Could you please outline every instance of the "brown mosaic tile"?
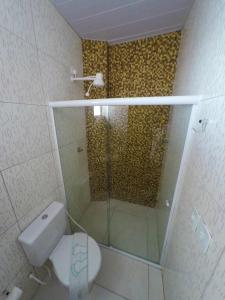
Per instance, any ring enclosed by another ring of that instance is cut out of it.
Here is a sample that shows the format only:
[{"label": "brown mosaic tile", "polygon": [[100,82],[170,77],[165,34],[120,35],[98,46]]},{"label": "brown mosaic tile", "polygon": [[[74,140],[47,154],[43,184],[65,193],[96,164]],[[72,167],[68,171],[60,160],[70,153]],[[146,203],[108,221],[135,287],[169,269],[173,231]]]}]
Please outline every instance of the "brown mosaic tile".
[{"label": "brown mosaic tile", "polygon": [[[91,194],[92,200],[103,200],[107,198],[108,185],[107,168],[110,156],[111,190],[111,197],[153,207],[156,203],[166,143],[166,135],[170,112],[170,108],[163,106],[131,106],[129,107],[111,107],[109,111],[110,121],[106,120],[103,116],[95,118],[91,108],[87,108],[87,124],[88,158],[90,177]],[[84,75],[90,75],[100,71],[103,72],[106,84],[103,89],[93,88],[90,98],[153,96],[171,95],[175,73],[176,63],[180,40],[180,31],[155,37],[111,46],[104,42],[83,40]],[[89,87],[85,83],[85,90]]]}]

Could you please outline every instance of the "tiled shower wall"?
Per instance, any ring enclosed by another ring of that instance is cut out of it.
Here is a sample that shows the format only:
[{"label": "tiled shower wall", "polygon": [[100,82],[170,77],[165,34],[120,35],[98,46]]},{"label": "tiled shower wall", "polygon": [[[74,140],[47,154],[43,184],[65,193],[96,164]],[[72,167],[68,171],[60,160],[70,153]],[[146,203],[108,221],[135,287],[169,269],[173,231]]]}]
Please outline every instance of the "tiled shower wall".
[{"label": "tiled shower wall", "polygon": [[[165,300],[172,300],[176,299],[183,300],[210,300],[214,299],[219,300],[225,299],[224,275],[225,271],[225,240],[224,236],[225,228],[225,186],[224,182],[225,176],[225,69],[225,38],[224,34],[225,4],[223,0],[214,1],[208,0],[196,0],[184,28],[180,54],[178,58],[178,68],[175,85],[174,95],[181,95],[202,94],[205,99],[197,108],[194,127],[199,119],[208,119],[208,124],[204,133],[192,132],[187,159],[185,173],[181,187],[181,193],[179,197],[179,207],[174,221],[174,225],[164,272],[164,282]],[[191,215],[195,207],[207,225],[212,237],[212,241],[208,251],[204,254],[192,229]]]},{"label": "tiled shower wall", "polygon": [[[100,117],[96,123],[92,108],[86,108],[87,136],[87,143],[88,163],[90,183],[91,200],[106,200],[108,195],[107,168],[107,162],[106,164],[107,157],[106,153],[107,149],[107,124],[104,117]],[[90,98],[95,99],[108,97],[108,43],[100,41],[83,40],[82,43],[83,49],[83,53],[84,75],[87,76],[101,72],[103,73],[105,85],[101,88],[92,87],[90,94]],[[89,82],[85,82],[84,87],[86,92],[91,82]]]},{"label": "tiled shower wall", "polygon": [[[165,148],[165,141],[169,116],[169,107],[157,106],[134,107],[117,107],[109,109],[110,126],[107,134],[107,122],[102,118],[95,119],[90,109],[87,115],[87,133],[91,196],[93,201],[103,199],[107,191],[107,151],[109,150],[111,168],[111,197],[153,207],[155,206],[157,197]],[[114,45],[108,45],[103,42],[83,40],[84,73],[88,75],[101,70],[107,78],[105,89],[92,89],[91,98],[118,97],[158,96],[171,95],[176,66],[176,61],[180,39],[180,31],[150,38]],[[107,148],[107,137],[109,144]]]},{"label": "tiled shower wall", "polygon": [[[47,101],[53,100],[74,99],[82,97],[83,93],[82,85],[70,83],[70,66],[77,67],[78,72],[82,73],[82,51],[81,42],[79,38],[56,11],[50,2],[46,0],[0,0],[0,7],[0,140],[0,292],[5,288],[17,285],[24,290],[24,299],[29,299],[35,291],[36,285],[26,277],[32,270],[17,240],[19,234],[52,200],[65,201],[65,197],[63,184],[58,163],[57,147],[53,138],[51,120]],[[0,294],[0,299],[5,298]]]}]

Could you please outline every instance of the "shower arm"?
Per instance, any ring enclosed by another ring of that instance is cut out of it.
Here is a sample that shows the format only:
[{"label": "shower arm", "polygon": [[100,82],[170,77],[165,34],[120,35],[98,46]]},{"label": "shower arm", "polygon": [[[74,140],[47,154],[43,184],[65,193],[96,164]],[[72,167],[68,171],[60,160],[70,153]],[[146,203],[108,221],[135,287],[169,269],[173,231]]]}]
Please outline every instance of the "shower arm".
[{"label": "shower arm", "polygon": [[71,72],[71,81],[94,81],[96,79],[96,75],[92,76],[78,77],[77,76],[77,71],[74,69],[72,69]]},{"label": "shower arm", "polygon": [[96,76],[92,76],[82,77],[71,76],[71,81],[94,81]]}]

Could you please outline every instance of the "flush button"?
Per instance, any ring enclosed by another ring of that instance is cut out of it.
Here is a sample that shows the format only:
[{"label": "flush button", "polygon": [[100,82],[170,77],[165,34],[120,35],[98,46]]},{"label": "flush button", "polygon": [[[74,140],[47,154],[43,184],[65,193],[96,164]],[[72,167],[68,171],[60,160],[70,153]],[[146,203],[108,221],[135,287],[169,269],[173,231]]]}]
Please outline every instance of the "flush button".
[{"label": "flush button", "polygon": [[44,220],[48,218],[48,214],[44,214],[42,217],[42,220]]}]

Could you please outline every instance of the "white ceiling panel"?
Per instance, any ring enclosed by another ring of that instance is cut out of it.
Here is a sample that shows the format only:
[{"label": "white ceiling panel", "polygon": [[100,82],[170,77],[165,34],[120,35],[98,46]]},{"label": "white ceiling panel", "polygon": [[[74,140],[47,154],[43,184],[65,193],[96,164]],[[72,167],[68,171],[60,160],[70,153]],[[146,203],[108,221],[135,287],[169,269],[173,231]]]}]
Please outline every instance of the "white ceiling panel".
[{"label": "white ceiling panel", "polygon": [[[132,6],[121,9],[117,11],[113,11],[109,13],[106,13],[99,18],[92,17],[85,20],[81,22],[77,21],[72,21],[71,23],[81,35],[87,33],[91,31],[93,32],[105,30],[117,26],[122,26],[125,24],[129,24],[146,19],[154,18],[159,19],[164,18],[164,16],[171,14],[171,17],[173,12],[178,12],[177,16],[179,16],[179,11],[182,10],[181,14],[183,15],[184,10],[186,14],[186,10],[182,7],[176,8],[172,8],[166,3],[167,8],[163,13],[160,6],[157,2],[153,7],[146,7],[143,2],[142,4],[136,4]],[[102,24],[106,24],[103,29]],[[126,18],[123,17],[126,16]]]},{"label": "white ceiling panel", "polygon": [[73,20],[82,20],[90,17],[91,16],[96,16],[100,14],[109,12],[115,9],[119,9],[133,4],[142,2],[145,0],[105,0],[107,1],[101,0],[71,0],[65,1],[61,0],[60,4],[59,5],[59,0],[53,0],[58,8],[68,20],[72,21]]},{"label": "white ceiling panel", "polygon": [[[125,37],[130,35],[130,32],[132,32],[132,35],[138,35],[143,32],[143,33],[146,32],[146,27],[148,31],[148,32],[153,31],[160,29],[160,30],[164,28],[171,27],[183,24],[183,21],[186,16],[186,13],[183,9],[183,12],[180,11],[166,15],[163,16],[163,18],[153,17],[145,19],[130,23],[126,23],[125,25],[117,25],[114,27],[103,29],[100,31],[90,31],[89,33],[83,34],[85,33],[82,34],[85,39],[89,39],[91,38],[96,39],[100,38],[102,40],[106,40],[109,35],[111,40],[115,40],[119,37],[117,36]],[[177,23],[175,25],[174,23],[174,19],[176,19]]]},{"label": "white ceiling panel", "polygon": [[103,40],[114,43],[160,34],[176,30],[182,29],[187,15],[194,0],[52,0],[58,10],[71,25],[74,29],[81,37],[86,39]]}]

